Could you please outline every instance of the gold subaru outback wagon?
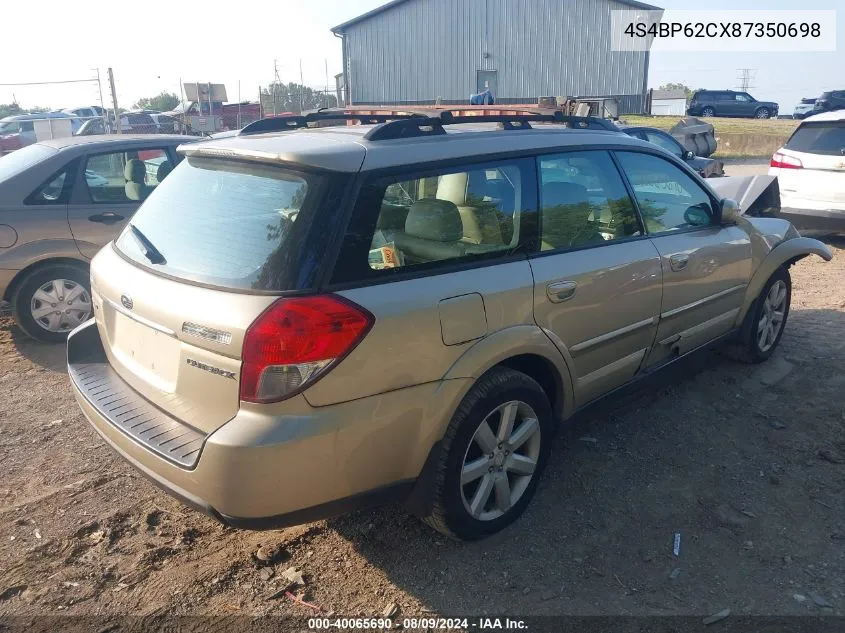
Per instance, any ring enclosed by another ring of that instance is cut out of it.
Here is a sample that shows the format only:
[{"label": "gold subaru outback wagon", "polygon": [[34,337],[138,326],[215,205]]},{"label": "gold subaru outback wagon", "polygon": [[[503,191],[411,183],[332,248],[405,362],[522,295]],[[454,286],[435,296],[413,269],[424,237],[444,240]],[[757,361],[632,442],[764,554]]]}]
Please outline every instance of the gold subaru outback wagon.
[{"label": "gold subaru outback wagon", "polygon": [[[90,270],[93,317],[68,336],[68,369],[80,407],[98,432],[123,457],[171,494],[233,527],[270,528],[318,519],[367,504],[399,499],[438,531],[470,540],[496,532],[517,519],[534,494],[557,426],[583,406],[700,348],[724,342],[751,363],[767,360],[783,335],[791,300],[790,265],[810,253],[831,259],[827,246],[799,235],[786,220],[745,217],[732,200],[723,200],[679,159],[651,144],[618,133],[594,129],[590,120],[548,115],[485,117],[316,114],[258,122],[227,138],[181,147],[185,158],[148,198],[116,240],[97,253]],[[363,124],[320,128],[313,123],[345,116]]]}]

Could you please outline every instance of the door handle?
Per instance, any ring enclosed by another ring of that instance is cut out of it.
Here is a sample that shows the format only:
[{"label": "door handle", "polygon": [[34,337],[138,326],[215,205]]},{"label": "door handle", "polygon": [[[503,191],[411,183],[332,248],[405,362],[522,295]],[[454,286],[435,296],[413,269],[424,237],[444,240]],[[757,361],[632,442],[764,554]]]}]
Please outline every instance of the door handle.
[{"label": "door handle", "polygon": [[547,298],[553,303],[561,303],[571,298],[575,293],[577,287],[577,283],[573,281],[562,281],[548,284],[546,288]]},{"label": "door handle", "polygon": [[689,263],[689,254],[677,254],[670,257],[670,267],[672,271],[678,272],[682,271],[686,269]]},{"label": "door handle", "polygon": [[121,215],[111,211],[107,211],[99,214],[88,216],[89,221],[101,223],[106,224],[113,224],[122,221],[125,217]]}]

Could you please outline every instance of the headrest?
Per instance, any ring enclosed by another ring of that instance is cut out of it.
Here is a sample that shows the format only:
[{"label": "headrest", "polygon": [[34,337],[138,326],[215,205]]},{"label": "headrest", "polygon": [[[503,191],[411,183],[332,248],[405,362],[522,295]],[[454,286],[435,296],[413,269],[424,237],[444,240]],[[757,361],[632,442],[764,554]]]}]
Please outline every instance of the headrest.
[{"label": "headrest", "polygon": [[124,171],[124,177],[129,182],[134,182],[140,184],[145,184],[146,168],[144,163],[137,159],[132,159],[127,162]]},{"label": "headrest", "polygon": [[576,183],[564,182],[551,182],[543,185],[542,190],[542,203],[544,208],[547,208],[562,205],[576,205],[588,203],[588,192],[585,186]]},{"label": "headrest", "polygon": [[441,175],[438,180],[436,195],[436,199],[450,201],[459,206],[465,204],[467,191],[468,175],[465,171],[456,173]]},{"label": "headrest", "polygon": [[415,202],[410,209],[405,224],[405,233],[416,237],[441,242],[452,242],[461,240],[463,236],[463,227],[459,210],[453,202],[437,199],[425,199]]},{"label": "headrest", "polygon": [[173,168],[169,160],[164,160],[159,166],[156,173],[156,179],[159,183],[163,181],[172,170]]}]

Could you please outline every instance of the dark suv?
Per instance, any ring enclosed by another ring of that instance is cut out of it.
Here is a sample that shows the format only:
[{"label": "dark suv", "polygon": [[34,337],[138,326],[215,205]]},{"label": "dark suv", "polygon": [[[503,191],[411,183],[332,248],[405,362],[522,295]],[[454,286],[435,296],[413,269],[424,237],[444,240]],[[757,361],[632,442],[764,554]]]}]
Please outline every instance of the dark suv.
[{"label": "dark suv", "polygon": [[814,106],[813,114],[817,114],[821,112],[833,111],[845,109],[845,90],[826,91],[815,101]]},{"label": "dark suv", "polygon": [[779,107],[777,103],[772,102],[758,101],[746,92],[737,92],[729,90],[699,90],[694,93],[687,110],[688,115],[708,117],[716,116],[731,117],[741,117],[765,119],[777,117]]}]

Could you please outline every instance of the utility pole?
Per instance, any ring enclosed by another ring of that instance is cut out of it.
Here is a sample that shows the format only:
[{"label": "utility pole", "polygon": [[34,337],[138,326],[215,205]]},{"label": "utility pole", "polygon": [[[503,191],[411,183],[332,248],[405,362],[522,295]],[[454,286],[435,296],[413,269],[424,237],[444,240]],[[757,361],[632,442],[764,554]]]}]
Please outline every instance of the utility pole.
[{"label": "utility pole", "polygon": [[274,73],[273,96],[273,111],[274,117],[277,113],[277,102],[276,95],[277,89],[280,83],[277,60],[274,60]]},{"label": "utility pole", "polygon": [[326,81],[325,96],[325,106],[328,107],[329,105],[328,95],[329,93],[329,79],[328,68],[327,57],[325,60],[325,77]]},{"label": "utility pole", "polygon": [[755,87],[750,83],[753,81],[755,69],[747,68],[738,69],[739,74],[737,78],[740,83],[738,87],[741,91],[746,92]]},{"label": "utility pole", "polygon": [[300,73],[300,113],[304,112],[304,82],[302,65],[302,61],[301,57],[299,61]]},{"label": "utility pole", "polygon": [[104,116],[104,129],[110,132],[110,127],[103,97],[103,95],[99,68],[96,69],[99,95],[100,101],[100,105],[103,110]]},{"label": "utility pole", "polygon": [[108,69],[108,74],[115,118],[116,130],[118,134],[122,134],[122,129],[120,117],[118,110],[118,105],[115,86],[113,70],[110,66]]}]

